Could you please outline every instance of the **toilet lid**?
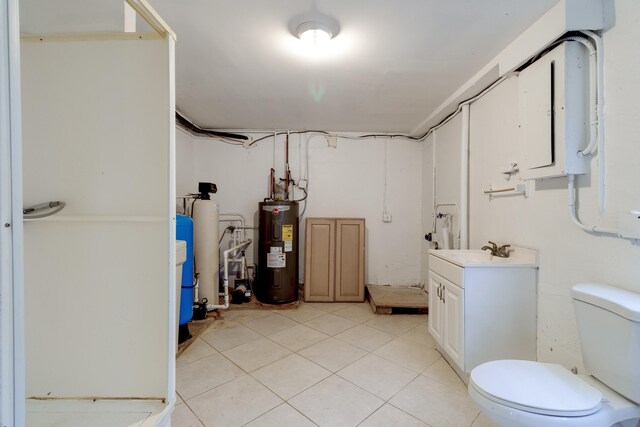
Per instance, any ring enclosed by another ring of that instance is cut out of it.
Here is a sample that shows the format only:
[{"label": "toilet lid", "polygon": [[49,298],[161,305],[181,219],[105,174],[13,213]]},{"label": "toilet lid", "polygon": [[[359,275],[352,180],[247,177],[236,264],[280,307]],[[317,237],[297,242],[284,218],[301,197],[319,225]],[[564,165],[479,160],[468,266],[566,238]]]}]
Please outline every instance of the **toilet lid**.
[{"label": "toilet lid", "polygon": [[601,408],[602,393],[560,365],[520,360],[500,360],[486,363],[473,369],[470,376],[470,385],[483,396],[498,403],[517,409],[539,414],[570,417],[590,415]]}]

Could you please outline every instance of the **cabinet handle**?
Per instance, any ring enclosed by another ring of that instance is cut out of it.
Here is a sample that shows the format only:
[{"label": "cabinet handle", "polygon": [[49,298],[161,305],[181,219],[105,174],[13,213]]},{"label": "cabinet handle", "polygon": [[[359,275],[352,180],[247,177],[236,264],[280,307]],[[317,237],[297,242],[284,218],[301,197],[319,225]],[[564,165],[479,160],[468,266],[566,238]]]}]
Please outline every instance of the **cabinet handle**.
[{"label": "cabinet handle", "polygon": [[[445,303],[446,303],[445,298],[445,294],[444,292],[441,292],[442,298],[442,302]],[[442,290],[443,291],[444,291],[444,285]]]},{"label": "cabinet handle", "polygon": [[437,289],[437,292],[436,293],[440,301],[441,299],[441,285],[439,285]]}]

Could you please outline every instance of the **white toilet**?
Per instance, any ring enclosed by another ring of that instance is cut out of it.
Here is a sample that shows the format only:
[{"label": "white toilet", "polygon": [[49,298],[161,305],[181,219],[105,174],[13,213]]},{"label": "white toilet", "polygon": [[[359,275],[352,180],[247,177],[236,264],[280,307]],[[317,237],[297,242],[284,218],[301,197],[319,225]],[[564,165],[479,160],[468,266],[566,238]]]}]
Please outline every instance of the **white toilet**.
[{"label": "white toilet", "polygon": [[603,427],[614,426],[637,426],[640,415],[640,294],[600,284],[578,284],[571,289],[585,367],[593,376],[576,376],[560,365],[520,360],[501,360],[485,363],[472,370],[468,389],[471,397],[485,414],[500,426],[508,427],[583,426]]}]

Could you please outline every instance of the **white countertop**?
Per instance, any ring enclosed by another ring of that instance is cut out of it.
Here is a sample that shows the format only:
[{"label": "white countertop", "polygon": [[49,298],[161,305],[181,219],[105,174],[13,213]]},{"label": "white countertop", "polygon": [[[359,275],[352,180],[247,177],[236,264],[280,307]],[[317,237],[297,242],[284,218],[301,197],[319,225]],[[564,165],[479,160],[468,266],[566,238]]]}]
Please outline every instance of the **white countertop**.
[{"label": "white countertop", "polygon": [[429,254],[445,260],[461,267],[503,267],[507,268],[512,267],[537,267],[537,251],[531,249],[516,247],[511,247],[509,258],[504,258],[493,256],[487,251],[483,251],[478,249],[462,250],[429,250]]}]

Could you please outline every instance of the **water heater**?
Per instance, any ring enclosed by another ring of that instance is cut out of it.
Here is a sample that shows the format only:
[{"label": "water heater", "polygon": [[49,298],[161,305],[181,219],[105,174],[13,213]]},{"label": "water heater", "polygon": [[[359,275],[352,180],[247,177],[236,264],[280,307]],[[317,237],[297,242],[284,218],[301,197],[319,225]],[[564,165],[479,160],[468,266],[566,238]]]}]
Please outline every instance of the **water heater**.
[{"label": "water heater", "polygon": [[258,277],[257,283],[254,287],[256,298],[261,302],[271,304],[289,303],[298,300],[298,289],[297,285],[298,269],[298,203],[288,201],[266,201],[259,203],[259,220]]}]

